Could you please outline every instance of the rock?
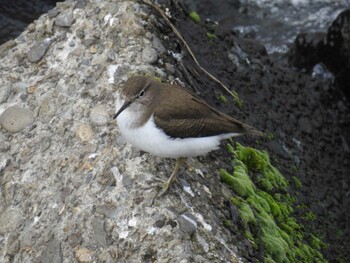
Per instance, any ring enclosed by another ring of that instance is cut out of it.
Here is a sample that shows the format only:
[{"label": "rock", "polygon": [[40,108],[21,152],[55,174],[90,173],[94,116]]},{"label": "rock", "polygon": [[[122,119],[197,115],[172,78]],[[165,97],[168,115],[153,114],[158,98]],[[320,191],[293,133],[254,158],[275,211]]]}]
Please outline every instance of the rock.
[{"label": "rock", "polygon": [[32,48],[28,51],[27,56],[29,62],[35,63],[41,60],[47,51],[52,42],[50,38],[47,38],[43,40],[39,42],[38,42],[32,46]]},{"label": "rock", "polygon": [[16,105],[8,107],[5,111],[3,111],[0,115],[0,125],[2,125],[8,132],[15,133],[25,128],[33,123],[35,119],[32,112],[29,110]]},{"label": "rock", "polygon": [[145,46],[143,50],[142,51],[142,60],[146,63],[152,64],[157,61],[158,55],[157,57],[157,52],[152,48],[149,46]]},{"label": "rock", "polygon": [[56,18],[55,24],[62,27],[70,27],[73,23],[74,20],[73,13],[72,11],[66,11],[66,12],[59,14]]},{"label": "rock", "polygon": [[169,63],[165,63],[165,68],[169,73],[174,74],[175,73],[175,69],[173,65]]},{"label": "rock", "polygon": [[179,227],[181,231],[189,235],[191,235],[195,233],[198,227],[195,217],[191,214],[191,213],[187,212],[183,214],[182,214],[179,219]]},{"label": "rock", "polygon": [[51,17],[51,19],[55,17],[59,14],[59,10],[56,8],[52,8],[54,9],[49,10],[47,14],[50,19]]},{"label": "rock", "polygon": [[38,116],[41,121],[45,122],[49,122],[55,115],[57,109],[56,108],[55,101],[50,97],[46,97],[40,104],[39,109]]},{"label": "rock", "polygon": [[0,159],[0,175],[2,175],[4,170],[5,170],[6,167],[10,164],[11,160],[11,156],[7,155],[9,154],[5,154],[1,156]]},{"label": "rock", "polygon": [[6,86],[1,85],[0,90],[0,104],[6,102],[10,94],[10,87],[6,85]]},{"label": "rock", "polygon": [[90,125],[88,124],[84,124],[84,123],[79,125],[76,131],[76,136],[83,142],[87,142],[91,140],[94,137],[94,133]]},{"label": "rock", "polygon": [[60,263],[64,262],[63,261],[63,258],[61,244],[57,239],[53,238],[51,238],[47,243],[47,244],[42,256],[41,257],[41,262]]},{"label": "rock", "polygon": [[95,240],[102,246],[107,246],[107,235],[104,229],[104,221],[100,219],[96,218],[94,220],[93,218],[92,224],[93,232],[94,230]]},{"label": "rock", "polygon": [[20,243],[18,239],[19,234],[15,232],[12,232],[8,238],[7,246],[6,251],[6,253],[13,256],[14,255],[17,253],[18,253],[20,247]]},{"label": "rock", "polygon": [[153,37],[152,44],[155,50],[159,52],[159,53],[163,53],[167,51],[166,50],[165,48],[158,37],[154,35]]},{"label": "rock", "polygon": [[0,234],[3,235],[4,235],[13,231],[18,227],[18,225],[23,218],[23,216],[22,212],[18,209],[9,207],[0,215]]},{"label": "rock", "polygon": [[97,125],[106,125],[111,118],[110,117],[106,109],[105,105],[97,105],[91,110],[90,117],[91,121]]},{"label": "rock", "polygon": [[93,262],[94,252],[86,248],[80,248],[75,251],[75,255],[76,259],[79,263],[88,263]]}]

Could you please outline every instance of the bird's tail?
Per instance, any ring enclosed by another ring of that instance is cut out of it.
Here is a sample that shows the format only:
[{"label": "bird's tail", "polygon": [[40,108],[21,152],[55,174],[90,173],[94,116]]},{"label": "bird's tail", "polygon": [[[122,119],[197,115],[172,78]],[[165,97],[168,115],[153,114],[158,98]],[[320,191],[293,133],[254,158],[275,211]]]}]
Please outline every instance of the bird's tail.
[{"label": "bird's tail", "polygon": [[267,134],[263,132],[261,132],[252,127],[248,125],[245,125],[244,127],[246,131],[246,134],[254,136],[265,137],[267,136]]}]

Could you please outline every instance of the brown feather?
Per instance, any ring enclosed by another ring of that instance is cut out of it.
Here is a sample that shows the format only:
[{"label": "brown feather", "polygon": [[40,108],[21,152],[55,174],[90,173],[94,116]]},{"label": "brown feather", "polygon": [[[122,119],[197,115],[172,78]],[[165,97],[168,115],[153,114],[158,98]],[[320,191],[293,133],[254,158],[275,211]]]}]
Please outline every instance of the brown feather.
[{"label": "brown feather", "polygon": [[[155,124],[159,127],[163,129],[166,134],[174,138],[201,137],[211,136],[230,133],[235,133],[244,134],[248,133],[261,135],[251,127],[223,113],[222,113],[210,106],[204,101],[197,96],[187,91],[180,87],[175,85],[155,83],[157,85],[161,85],[161,87],[158,91],[157,98],[151,108],[154,113]],[[160,99],[166,94],[166,99]]]}]

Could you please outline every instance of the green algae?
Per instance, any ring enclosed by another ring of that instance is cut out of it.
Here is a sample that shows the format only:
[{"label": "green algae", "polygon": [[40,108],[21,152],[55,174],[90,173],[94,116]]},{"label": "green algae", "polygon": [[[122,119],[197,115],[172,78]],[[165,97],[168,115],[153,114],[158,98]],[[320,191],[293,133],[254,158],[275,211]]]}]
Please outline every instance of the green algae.
[{"label": "green algae", "polygon": [[193,11],[189,13],[189,17],[196,23],[200,23],[200,19],[201,21],[199,14],[197,12]]},{"label": "green algae", "polygon": [[225,97],[227,96],[222,95],[221,94],[218,98],[220,102],[225,103],[229,102],[227,101],[229,100]]},{"label": "green algae", "polygon": [[213,33],[207,32],[206,35],[209,39],[215,39],[218,37]]},{"label": "green algae", "polygon": [[[327,262],[319,251],[326,245],[316,236],[312,234],[305,234],[303,226],[299,224],[293,216],[293,204],[296,200],[287,193],[288,183],[281,173],[270,162],[269,155],[264,151],[259,151],[249,147],[245,147],[237,143],[235,148],[230,144],[228,144],[228,150],[233,156],[233,166],[234,170],[232,174],[223,169],[220,170],[221,179],[234,190],[237,195],[231,198],[231,203],[236,206],[240,214],[241,219],[245,227],[244,232],[245,237],[250,240],[256,249],[258,245],[260,239],[265,251],[264,262]],[[254,178],[255,183],[249,178],[248,174]],[[261,236],[256,236],[259,231]]]}]

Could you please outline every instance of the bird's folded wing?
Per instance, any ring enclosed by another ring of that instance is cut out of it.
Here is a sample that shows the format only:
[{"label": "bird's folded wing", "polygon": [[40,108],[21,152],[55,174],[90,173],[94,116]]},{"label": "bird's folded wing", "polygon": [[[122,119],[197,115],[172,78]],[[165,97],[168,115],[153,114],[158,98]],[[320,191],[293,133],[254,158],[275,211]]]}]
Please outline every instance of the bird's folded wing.
[{"label": "bird's folded wing", "polygon": [[181,104],[171,103],[171,98],[161,103],[156,108],[153,115],[156,125],[164,130],[167,135],[174,138],[201,137],[211,136],[229,133],[238,133],[245,134],[246,129],[244,124],[222,113],[211,107],[198,97],[194,95],[190,95],[184,94]]}]

